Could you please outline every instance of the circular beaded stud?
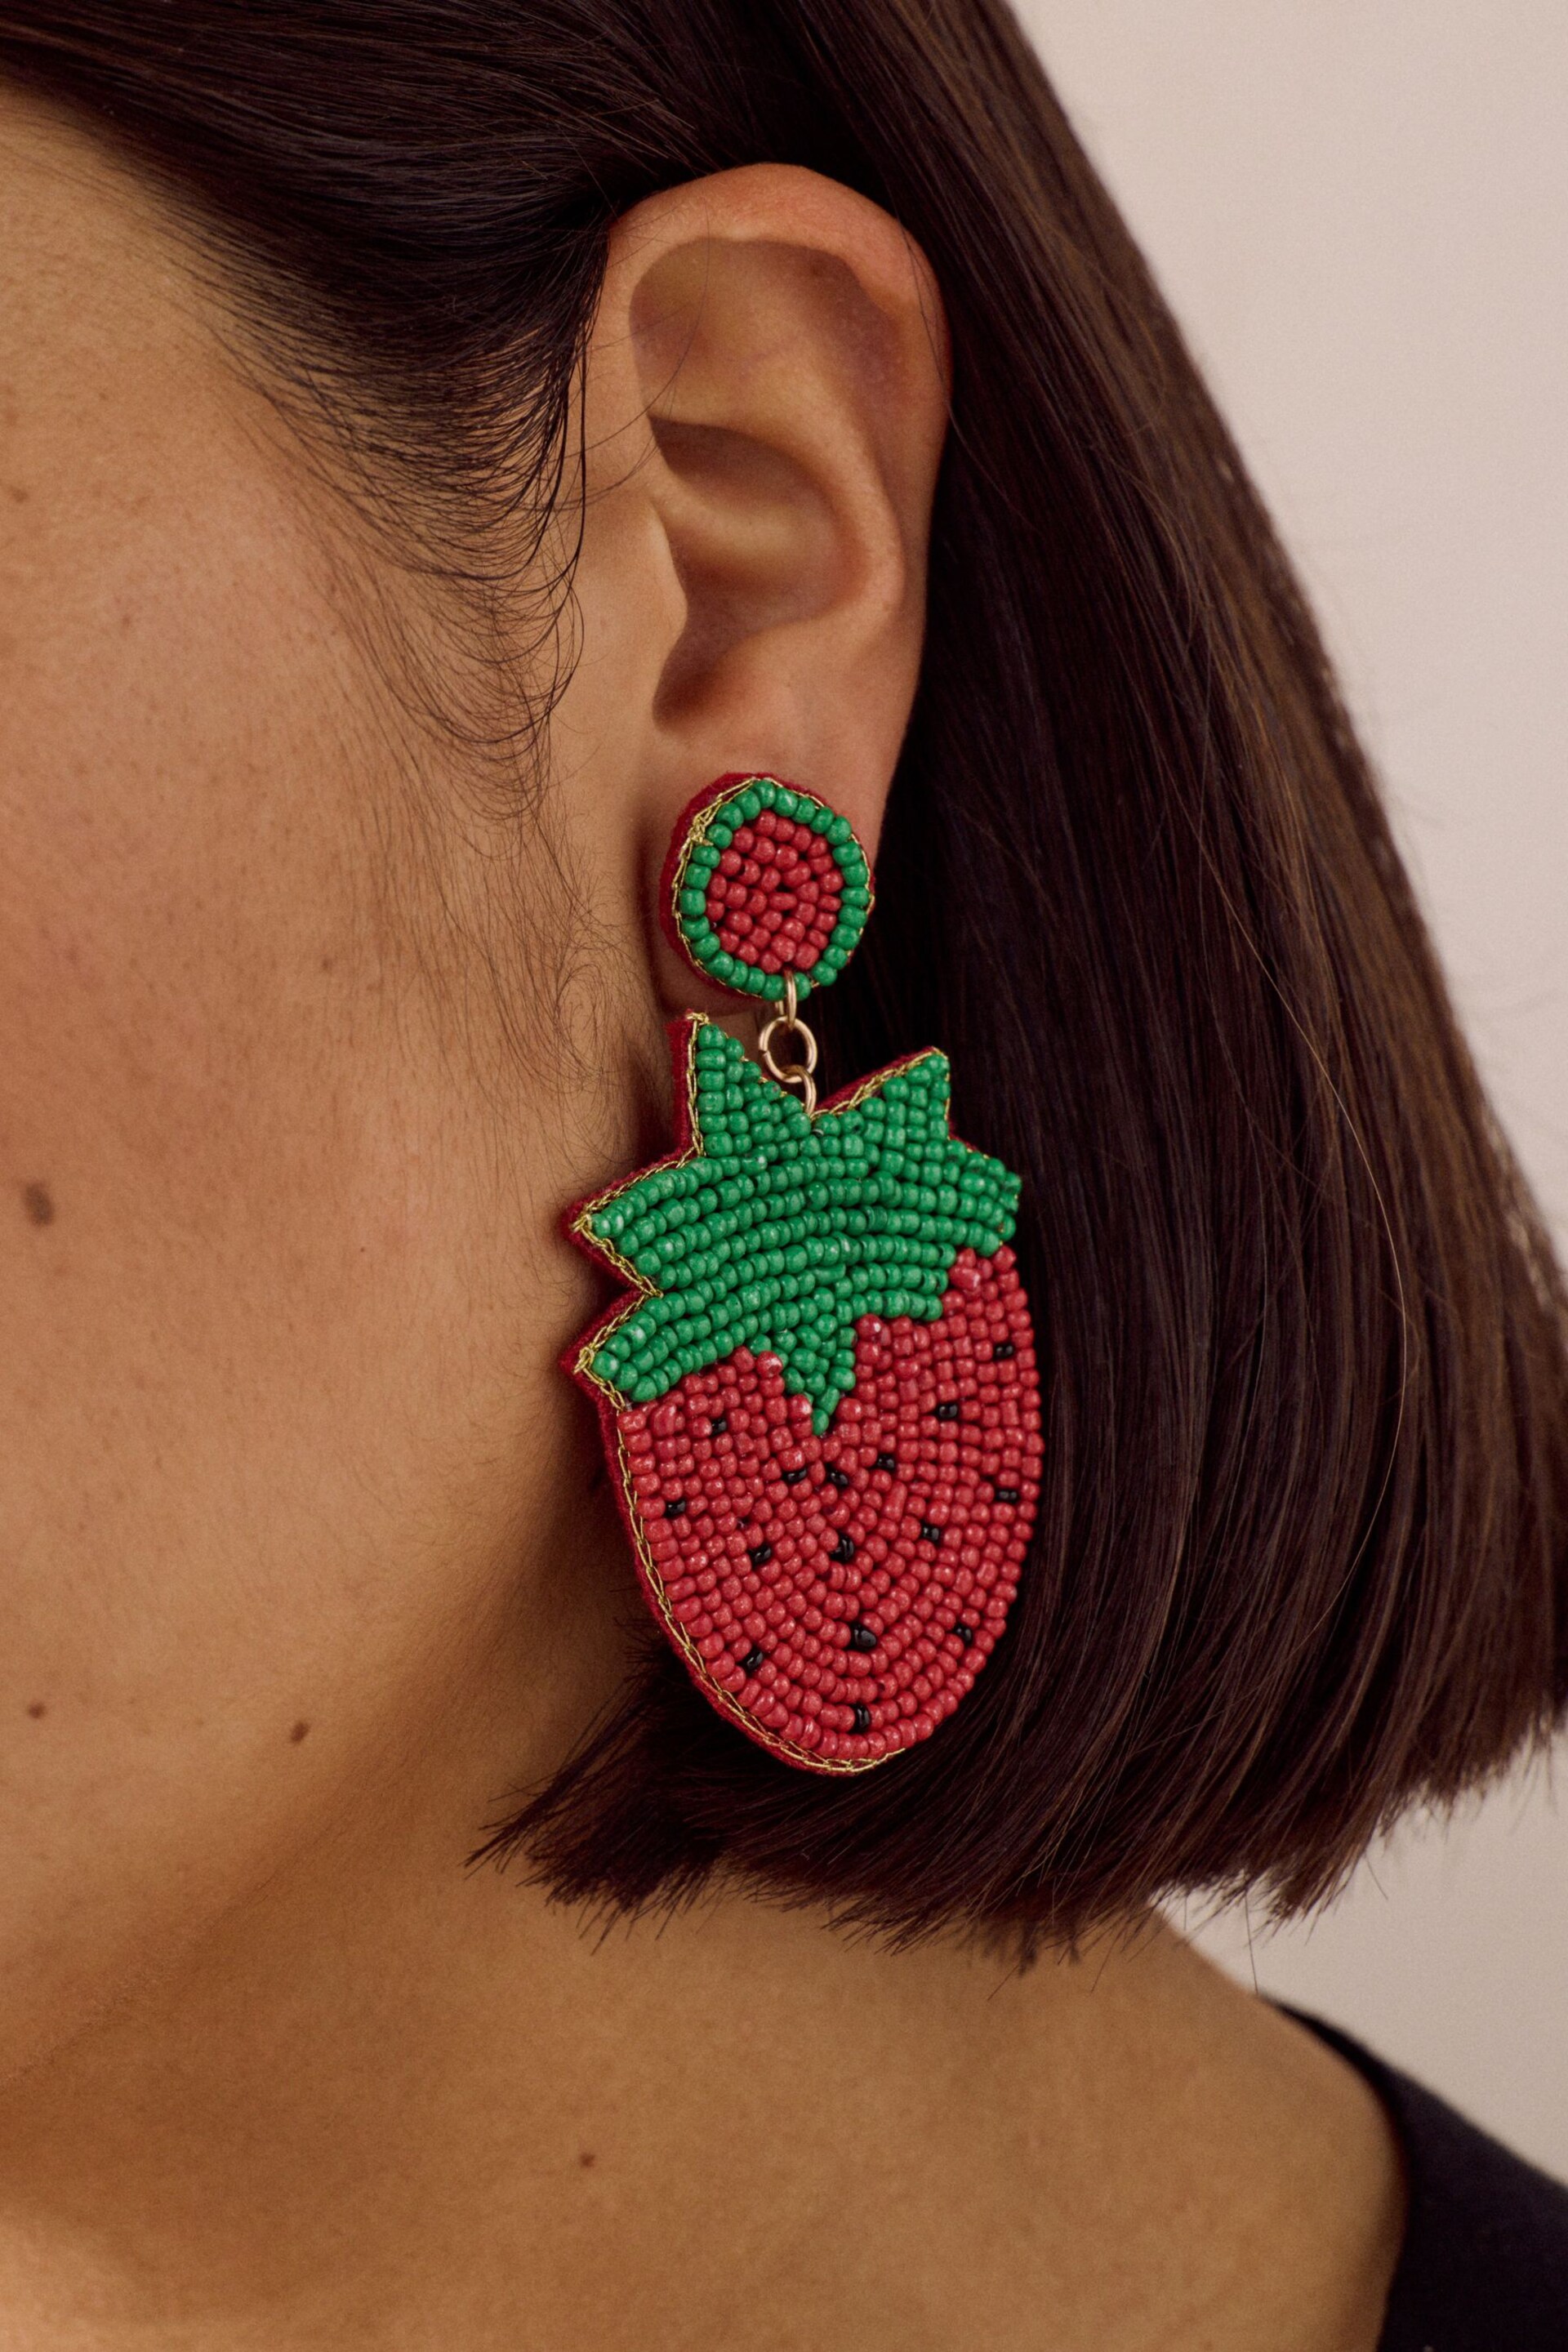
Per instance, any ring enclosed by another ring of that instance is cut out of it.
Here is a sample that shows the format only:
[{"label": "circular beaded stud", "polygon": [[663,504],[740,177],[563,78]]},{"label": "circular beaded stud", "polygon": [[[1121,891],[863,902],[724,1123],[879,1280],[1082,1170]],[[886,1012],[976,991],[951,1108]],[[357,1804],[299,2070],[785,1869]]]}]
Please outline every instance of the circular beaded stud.
[{"label": "circular beaded stud", "polygon": [[693,800],[678,822],[659,890],[661,919],[671,940],[702,977],[736,992],[777,999],[792,979],[797,998],[835,980],[858,941],[874,901],[869,863],[847,820],[810,793],[769,776],[735,774],[720,779]]}]

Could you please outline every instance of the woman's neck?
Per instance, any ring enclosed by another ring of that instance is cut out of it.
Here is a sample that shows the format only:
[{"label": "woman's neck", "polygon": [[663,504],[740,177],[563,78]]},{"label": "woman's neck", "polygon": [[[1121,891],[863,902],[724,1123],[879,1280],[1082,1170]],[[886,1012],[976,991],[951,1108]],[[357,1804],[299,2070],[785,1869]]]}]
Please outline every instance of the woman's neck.
[{"label": "woman's neck", "polygon": [[811,2343],[928,2352],[1169,2351],[1370,2352],[1401,2225],[1397,2164],[1380,2110],[1342,2063],[1152,1924],[1020,1972],[998,1956],[953,1944],[894,1954],[731,1891],[677,1917],[594,1929],[494,1874],[463,1874],[458,1811],[436,1799],[397,1835],[354,1824],[209,1930],[193,1950],[0,2096],[0,2336],[37,2352],[439,2346],[442,2352],[789,2352]]}]

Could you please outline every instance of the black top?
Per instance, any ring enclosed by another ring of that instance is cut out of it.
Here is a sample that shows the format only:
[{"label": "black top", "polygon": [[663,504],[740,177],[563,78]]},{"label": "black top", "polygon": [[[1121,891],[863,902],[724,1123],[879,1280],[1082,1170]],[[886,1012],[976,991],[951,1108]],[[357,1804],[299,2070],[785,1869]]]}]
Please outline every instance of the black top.
[{"label": "black top", "polygon": [[1300,2020],[1361,2073],[1384,2103],[1404,2148],[1407,2174],[1408,2212],[1405,2242],[1393,2284],[1379,2352],[1568,2352],[1568,2190],[1467,2122],[1447,2105],[1336,2031],[1313,2019]]}]

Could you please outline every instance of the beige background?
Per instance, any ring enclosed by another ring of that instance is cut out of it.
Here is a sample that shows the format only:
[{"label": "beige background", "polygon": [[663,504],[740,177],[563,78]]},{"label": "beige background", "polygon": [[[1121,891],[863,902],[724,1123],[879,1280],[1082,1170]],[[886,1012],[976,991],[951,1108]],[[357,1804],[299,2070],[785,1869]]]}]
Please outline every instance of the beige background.
[{"label": "beige background", "polygon": [[[1561,1233],[1568,1239],[1568,12],[1563,0],[1023,0],[1023,11],[1071,112],[1163,280],[1317,597],[1496,1099]],[[1369,1861],[1342,1904],[1317,1922],[1265,1939],[1237,1916],[1213,1924],[1211,1948],[1265,1988],[1345,2023],[1529,2154],[1568,2178],[1568,1810],[1541,1776],[1516,1779],[1447,1832],[1410,1832]]]}]

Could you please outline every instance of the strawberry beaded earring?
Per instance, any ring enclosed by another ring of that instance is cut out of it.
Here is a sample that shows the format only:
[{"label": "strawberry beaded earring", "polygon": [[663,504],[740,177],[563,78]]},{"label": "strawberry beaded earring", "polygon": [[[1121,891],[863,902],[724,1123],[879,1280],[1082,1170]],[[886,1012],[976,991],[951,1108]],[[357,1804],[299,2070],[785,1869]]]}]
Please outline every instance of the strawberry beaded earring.
[{"label": "strawberry beaded earring", "polygon": [[869,865],[847,821],[813,795],[767,776],[730,775],[700,794],[679,819],[660,882],[660,919],[681,953],[709,981],[772,1003],[754,1060],[710,1017],[689,1013],[671,1024],[678,1129],[674,1152],[568,1213],[568,1234],[627,1286],[563,1360],[598,1405],[608,1457],[647,1602],[706,1698],[757,1742],[792,1765],[836,1774],[864,1770],[928,1738],[968,1693],[1004,1627],[1037,1504],[1040,1440],[1037,1376],[1026,1303],[1011,1249],[1019,1180],[950,1132],[946,1056],[917,1053],[817,1105],[816,1041],[798,1015],[800,1001],[841,971],[872,908]]}]

